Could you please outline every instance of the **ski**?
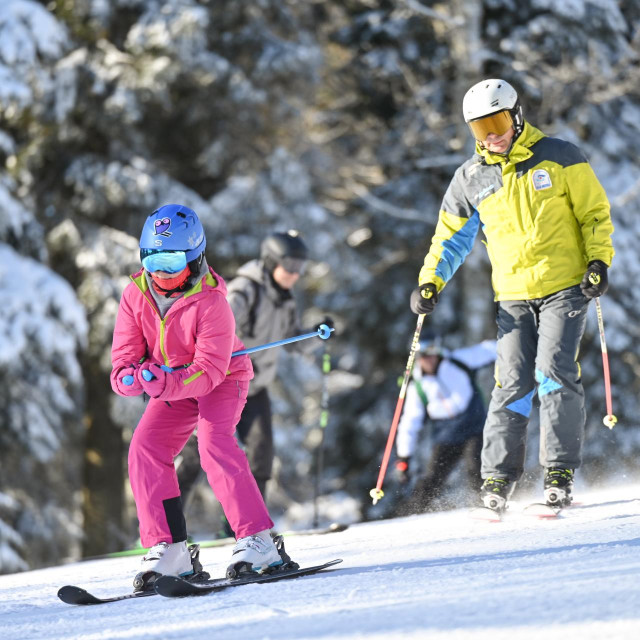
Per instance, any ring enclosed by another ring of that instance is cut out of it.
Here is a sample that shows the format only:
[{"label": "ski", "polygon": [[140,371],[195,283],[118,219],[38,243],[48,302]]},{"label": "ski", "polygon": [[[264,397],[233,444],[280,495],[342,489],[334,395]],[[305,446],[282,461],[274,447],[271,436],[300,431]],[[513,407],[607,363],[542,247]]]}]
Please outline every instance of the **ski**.
[{"label": "ski", "polygon": [[67,585],[59,589],[57,595],[64,603],[72,605],[93,605],[102,604],[124,600],[133,599],[156,595],[155,590],[134,592],[123,595],[105,598],[100,598],[77,586]]},{"label": "ski", "polygon": [[197,595],[203,595],[228,588],[250,584],[273,582],[285,579],[290,579],[319,572],[342,562],[342,559],[336,559],[324,564],[310,567],[277,570],[272,573],[260,574],[255,574],[233,579],[224,578],[197,583],[193,583],[175,576],[161,576],[155,581],[154,588],[156,593],[166,597],[181,597]]},{"label": "ski", "polygon": [[[60,588],[57,594],[60,600],[71,605],[90,605],[103,604],[125,600],[136,599],[156,595],[156,593],[151,586],[142,590],[130,592],[126,594],[116,596],[101,598],[80,587],[73,585],[67,585]],[[209,583],[209,573],[205,572],[201,572],[197,574],[189,577],[190,581],[186,579],[180,579],[190,583],[196,582],[203,583]]]},{"label": "ski", "polygon": [[[525,516],[536,517],[540,519],[550,519],[557,518],[563,509],[562,507],[555,507],[542,502],[537,502],[526,505],[520,513]],[[500,511],[481,506],[474,508],[469,511],[469,517],[475,520],[490,522],[502,522],[506,514],[517,515],[519,511],[507,510]]]},{"label": "ski", "polygon": [[532,503],[523,508],[523,514],[541,519],[549,519],[558,517],[563,507],[556,507],[543,503]]},{"label": "ski", "polygon": [[[60,588],[57,594],[60,599],[67,604],[76,605],[94,605],[139,598],[154,595],[153,584],[159,574],[150,570],[139,572],[134,579],[134,591],[123,595],[104,598],[100,598],[80,587],[73,585],[67,585]],[[194,543],[188,547],[193,571],[184,579],[193,582],[201,582],[210,580],[210,574],[204,571],[199,560],[200,546]]]},{"label": "ski", "polygon": [[475,520],[479,520],[487,522],[501,522],[503,518],[503,512],[493,509],[487,507],[481,506],[471,509],[469,512],[469,517]]},{"label": "ski", "polygon": [[[71,605],[90,605],[103,604],[125,600],[136,599],[156,595],[156,593],[150,585],[143,589],[121,595],[103,598],[97,596],[80,587],[73,585],[67,585],[60,588],[57,594],[60,600]],[[186,582],[209,582],[209,573],[202,571],[194,575],[189,576],[189,580],[183,579]]]}]

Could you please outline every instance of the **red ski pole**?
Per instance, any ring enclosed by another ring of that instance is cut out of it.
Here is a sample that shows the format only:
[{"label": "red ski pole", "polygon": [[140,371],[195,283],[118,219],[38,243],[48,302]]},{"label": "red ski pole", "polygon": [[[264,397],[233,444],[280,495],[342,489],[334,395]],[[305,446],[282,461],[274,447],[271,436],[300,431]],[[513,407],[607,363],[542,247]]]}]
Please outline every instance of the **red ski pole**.
[{"label": "red ski pole", "polygon": [[418,348],[420,335],[425,315],[421,313],[418,317],[416,329],[412,341],[410,351],[399,395],[386,446],[378,477],[376,487],[370,491],[370,496],[372,497],[374,506],[385,495],[381,488],[385,477],[401,413],[407,389],[412,372],[416,352]]},{"label": "red ski pole", "polygon": [[603,419],[603,424],[612,430],[617,422],[617,417],[613,414],[612,407],[611,386],[607,347],[606,344],[602,311],[599,298],[595,298],[597,316],[602,354],[605,389],[606,405],[607,414]]}]

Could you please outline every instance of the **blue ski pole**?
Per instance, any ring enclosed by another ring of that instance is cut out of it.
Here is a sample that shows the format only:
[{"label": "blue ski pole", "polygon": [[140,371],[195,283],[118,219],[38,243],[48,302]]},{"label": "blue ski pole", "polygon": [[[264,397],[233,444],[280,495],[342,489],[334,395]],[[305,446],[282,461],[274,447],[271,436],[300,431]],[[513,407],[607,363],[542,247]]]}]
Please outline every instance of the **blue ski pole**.
[{"label": "blue ski pole", "polygon": [[[334,330],[325,324],[321,324],[316,331],[307,333],[266,344],[257,346],[251,348],[240,350],[231,354],[231,358],[241,355],[254,353],[259,351],[292,343],[314,337],[318,337],[324,340],[328,340]],[[151,381],[155,377],[148,369],[144,369],[142,373],[143,378],[147,381]],[[166,365],[160,365],[163,370],[170,373],[177,369],[184,368],[190,364],[179,367],[173,368]],[[126,376],[122,379],[124,384],[133,384],[133,376]],[[132,382],[128,383],[124,379],[130,377]]]},{"label": "blue ski pole", "polygon": [[288,338],[278,341],[234,352],[231,357],[258,352],[267,349],[292,343],[314,337],[319,337],[324,340],[328,339],[335,328],[330,328],[325,324],[321,324],[316,331]]}]

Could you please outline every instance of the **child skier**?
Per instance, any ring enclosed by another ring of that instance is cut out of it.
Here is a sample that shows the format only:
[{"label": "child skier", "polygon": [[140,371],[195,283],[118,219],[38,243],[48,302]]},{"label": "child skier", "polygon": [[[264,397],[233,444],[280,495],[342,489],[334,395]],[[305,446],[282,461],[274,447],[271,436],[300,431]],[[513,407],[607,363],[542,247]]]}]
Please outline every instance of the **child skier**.
[{"label": "child skier", "polygon": [[231,358],[231,353],[244,347],[235,334],[235,321],[226,297],[226,284],[207,264],[204,254],[206,242],[203,228],[194,210],[175,203],[160,207],[146,219],[140,239],[140,254],[143,267],[123,292],[113,336],[111,381],[113,390],[124,397],[146,393],[151,398],[132,438],[129,453],[129,475],[138,515],[142,545],[150,548],[142,561],[142,571],[133,582],[136,590],[150,589],[157,575],[192,575],[199,564],[187,547],[187,530],[173,461],[197,426],[201,464],[237,538],[231,569],[245,562],[256,572],[283,563],[270,535],[271,520],[244,454],[237,444],[233,433],[244,406],[253,370],[247,355]]}]

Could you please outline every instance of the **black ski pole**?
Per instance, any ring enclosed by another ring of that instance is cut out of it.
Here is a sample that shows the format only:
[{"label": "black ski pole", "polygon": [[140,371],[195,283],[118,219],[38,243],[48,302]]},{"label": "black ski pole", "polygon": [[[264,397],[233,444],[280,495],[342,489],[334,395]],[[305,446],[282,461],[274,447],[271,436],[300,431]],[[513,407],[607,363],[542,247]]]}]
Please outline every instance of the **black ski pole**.
[{"label": "black ski pole", "polygon": [[317,447],[317,453],[316,470],[314,486],[314,506],[313,527],[318,528],[318,502],[320,481],[323,473],[324,459],[324,436],[326,427],[328,423],[329,409],[329,402],[328,379],[331,368],[331,358],[327,350],[326,342],[322,360],[322,371],[323,371],[319,426],[320,426],[320,441]]}]

